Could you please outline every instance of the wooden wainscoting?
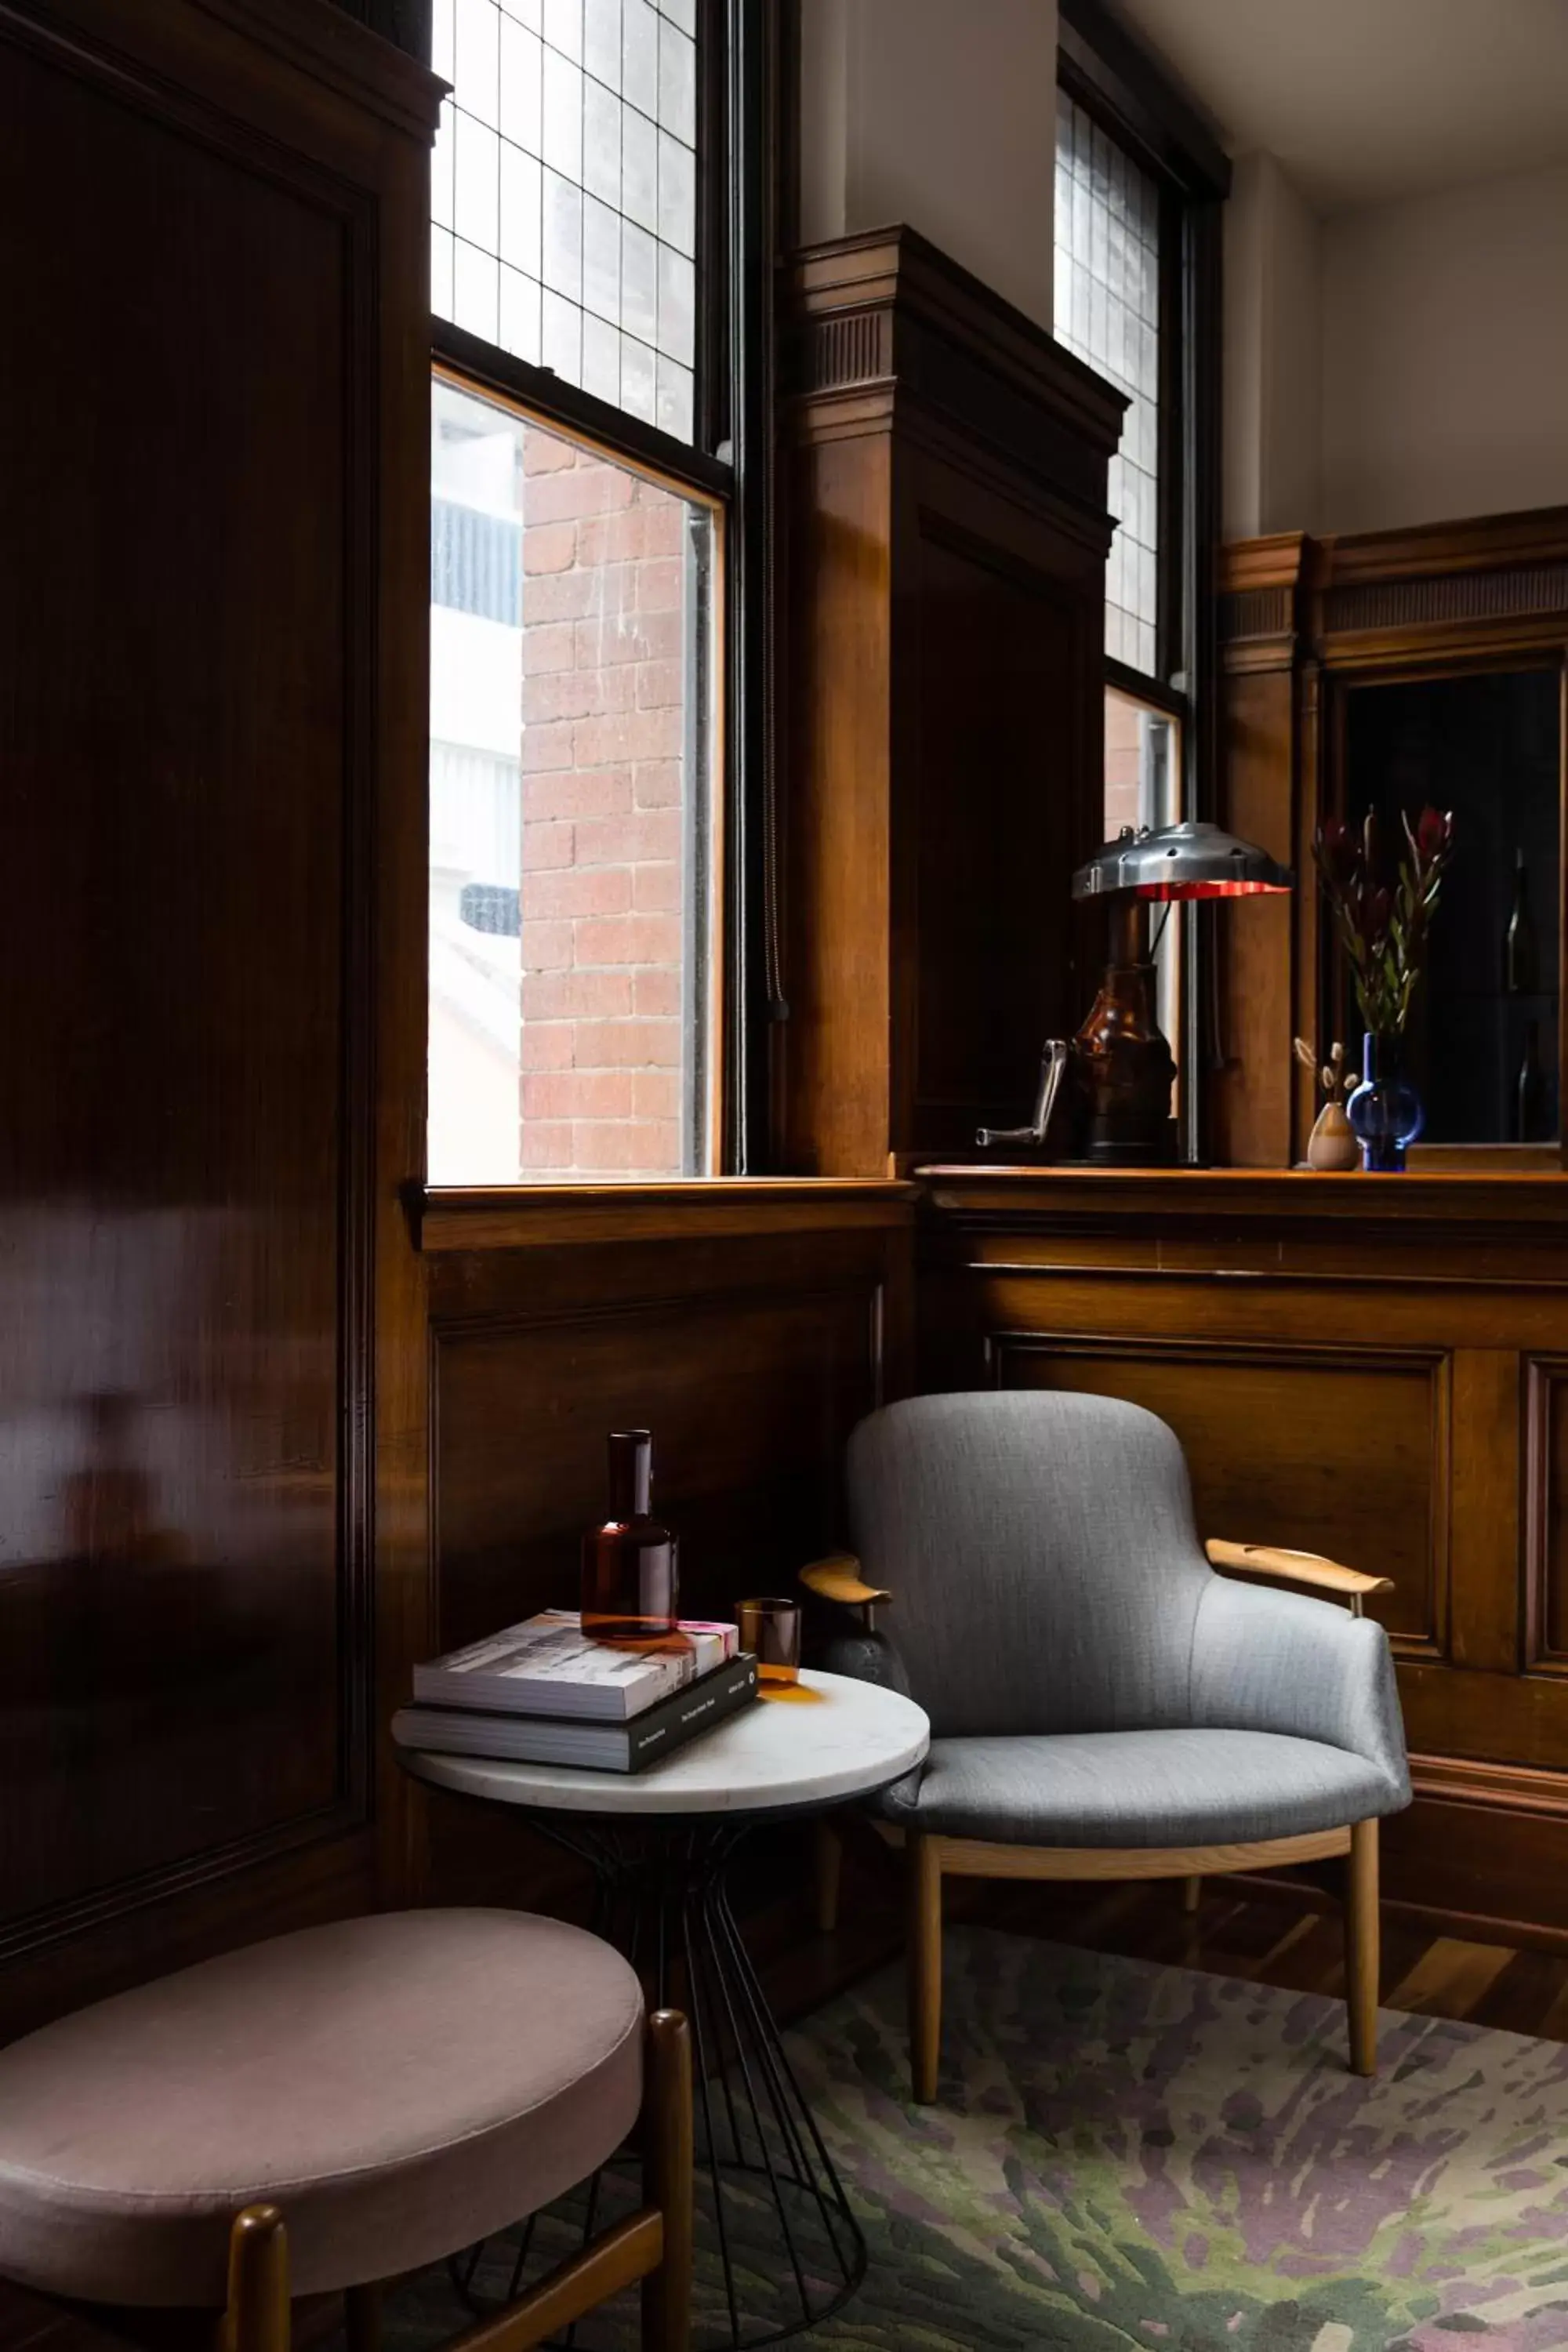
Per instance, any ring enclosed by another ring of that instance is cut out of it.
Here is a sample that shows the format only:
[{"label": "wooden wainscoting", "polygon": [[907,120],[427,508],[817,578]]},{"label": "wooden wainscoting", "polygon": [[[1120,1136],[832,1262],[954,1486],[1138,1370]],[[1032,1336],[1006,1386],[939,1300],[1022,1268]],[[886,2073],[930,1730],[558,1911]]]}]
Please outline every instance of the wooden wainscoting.
[{"label": "wooden wainscoting", "polygon": [[1320,1551],[1394,1580],[1394,1591],[1369,1605],[1391,1633],[1419,1796],[1414,1810],[1387,1825],[1384,1883],[1394,1899],[1568,1943],[1568,1358],[1560,1352],[1568,1310],[1568,1189],[1556,1178],[1268,1176],[1241,1171],[1134,1176],[1068,1171],[932,1171],[920,1257],[921,1385],[1068,1388],[1129,1398],[1174,1427],[1188,1454],[1200,1533]]},{"label": "wooden wainscoting", "polygon": [[1354,1566],[1366,1550],[1368,1528],[1377,1528],[1377,1572],[1394,1580],[1394,1591],[1372,1602],[1401,1656],[1440,1658],[1448,1655],[1449,1599],[1448,1461],[1452,1420],[1453,1355],[1442,1349],[1393,1351],[1332,1349],[1279,1339],[1177,1341],[1123,1336],[1046,1336],[1026,1328],[989,1334],[989,1377],[998,1387],[1069,1390],[1121,1396],[1175,1426],[1187,1454],[1200,1528],[1233,1540],[1284,1543],[1279,1528],[1293,1527],[1290,1542]]},{"label": "wooden wainscoting", "polygon": [[1532,1672],[1568,1675],[1568,1356],[1540,1354],[1528,1357],[1523,1367],[1528,1509],[1526,1570],[1526,1658]]},{"label": "wooden wainscoting", "polygon": [[395,1872],[400,1795],[373,1738],[377,1675],[415,1641],[425,1579],[423,1295],[397,1185],[419,1161],[426,885],[423,842],[428,373],[422,353],[428,152],[439,87],[410,61],[334,13],[181,0],[25,0],[0,15],[0,183],[6,219],[0,446],[7,476],[0,746],[8,820],[0,910],[7,1026],[0,1064],[5,1511],[0,1545],[0,2035],[199,1951],[368,1903]]},{"label": "wooden wainscoting", "polygon": [[[436,1606],[443,1645],[462,1642],[548,1604],[575,1606],[581,1533],[605,1514],[606,1431],[629,1424],[653,1430],[657,1506],[680,1534],[682,1601],[689,1614],[730,1614],[742,1594],[794,1589],[795,1571],[839,1537],[838,1479],[845,1438],[859,1417],[910,1383],[911,1187],[758,1183],[622,1193],[618,1239],[613,1199],[595,1189],[519,1199],[436,1196],[425,1220],[431,1273],[431,1393]],[[542,1848],[514,1822],[429,1791],[430,1888],[438,1899],[548,1899],[554,1881]],[[465,1218],[487,1245],[462,1248]]]}]

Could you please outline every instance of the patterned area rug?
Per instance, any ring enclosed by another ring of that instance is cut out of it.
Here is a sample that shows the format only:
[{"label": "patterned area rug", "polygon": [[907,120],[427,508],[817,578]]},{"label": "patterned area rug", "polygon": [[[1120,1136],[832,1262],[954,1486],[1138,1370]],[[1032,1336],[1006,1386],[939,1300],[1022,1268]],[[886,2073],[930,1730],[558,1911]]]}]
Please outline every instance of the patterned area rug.
[{"label": "patterned area rug", "polygon": [[[1536,2352],[1568,2345],[1568,2046],[1446,2021],[1385,2015],[1379,2079],[1364,2084],[1345,2072],[1342,2006],[1334,2001],[978,1929],[948,1932],[941,2103],[929,2110],[908,2105],[901,1970],[889,1970],[829,2005],[791,2036],[791,2053],[866,2229],[871,2260],[864,2288],[845,2312],[801,2342],[878,2352],[1103,2352],[1131,2346],[1190,2352],[1458,2352],[1458,2337],[1486,2338],[1488,2352]],[[392,2340],[404,2352],[461,2319],[438,2273],[399,2291]],[[636,2346],[629,2312],[584,2324],[579,2347]],[[749,2284],[765,2308],[770,2272],[759,2244]],[[713,2313],[713,2264],[704,2253],[699,2305]],[[499,2241],[479,2282],[506,2283]]]}]

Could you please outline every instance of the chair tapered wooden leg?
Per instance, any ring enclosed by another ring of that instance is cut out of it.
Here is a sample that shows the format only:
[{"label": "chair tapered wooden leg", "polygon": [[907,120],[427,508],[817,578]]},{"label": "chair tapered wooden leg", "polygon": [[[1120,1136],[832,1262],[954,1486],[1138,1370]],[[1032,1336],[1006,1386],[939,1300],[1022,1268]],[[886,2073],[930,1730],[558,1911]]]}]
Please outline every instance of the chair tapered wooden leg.
[{"label": "chair tapered wooden leg", "polygon": [[289,2352],[290,2293],[287,2235],[281,2213],[269,2204],[246,2207],[235,2219],[230,2231],[226,2305],[221,2336],[224,2352]]},{"label": "chair tapered wooden leg", "polygon": [[661,2010],[649,2017],[647,2032],[647,2067],[644,2116],[644,2202],[658,2209],[663,2220],[663,2252],[658,2268],[644,2279],[641,2291],[643,2352],[689,2352],[693,2256],[693,2095],[689,2027],[683,2014]]},{"label": "chair tapered wooden leg", "polygon": [[381,2286],[376,2282],[348,2288],[344,2295],[345,2341],[348,2352],[381,2352]]},{"label": "chair tapered wooden leg", "polygon": [[1379,1854],[1378,1821],[1373,1819],[1353,1824],[1348,1867],[1344,1921],[1349,2041],[1352,2070],[1361,2076],[1375,2075],[1377,2065],[1377,2020],[1380,1965]]},{"label": "chair tapered wooden leg", "polygon": [[932,1838],[911,1833],[907,1842],[910,1898],[909,1948],[909,1996],[912,2100],[929,2105],[936,2099],[942,2014],[942,1870],[939,1847]]},{"label": "chair tapered wooden leg", "polygon": [[824,1933],[834,1932],[838,1923],[843,1848],[841,1833],[831,1821],[824,1817],[814,1824],[814,1886],[816,1929]]},{"label": "chair tapered wooden leg", "polygon": [[1186,1915],[1195,1915],[1199,1910],[1202,1890],[1202,1878],[1198,1875],[1188,1875],[1184,1879],[1182,1888],[1182,1908]]}]

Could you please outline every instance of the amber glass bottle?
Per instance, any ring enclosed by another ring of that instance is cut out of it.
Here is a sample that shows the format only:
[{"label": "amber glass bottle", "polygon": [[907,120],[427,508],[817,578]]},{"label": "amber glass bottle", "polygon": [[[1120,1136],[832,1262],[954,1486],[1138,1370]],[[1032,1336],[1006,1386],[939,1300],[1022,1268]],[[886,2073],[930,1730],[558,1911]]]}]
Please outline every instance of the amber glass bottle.
[{"label": "amber glass bottle", "polygon": [[647,1430],[612,1431],[608,1436],[609,1506],[607,1520],[584,1536],[581,1610],[584,1633],[615,1646],[646,1649],[679,1642],[678,1542],[671,1531],[654,1518],[651,1510],[651,1435]]}]

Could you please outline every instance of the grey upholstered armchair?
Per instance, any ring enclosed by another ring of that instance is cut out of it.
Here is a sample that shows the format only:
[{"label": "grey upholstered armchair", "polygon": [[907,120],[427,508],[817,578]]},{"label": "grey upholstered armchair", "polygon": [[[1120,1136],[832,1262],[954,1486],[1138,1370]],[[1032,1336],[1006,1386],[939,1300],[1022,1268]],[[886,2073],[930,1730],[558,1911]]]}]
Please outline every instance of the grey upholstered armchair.
[{"label": "grey upholstered armchair", "polygon": [[[1374,2072],[1378,1973],[1377,1821],[1410,1801],[1403,1733],[1386,1636],[1373,1622],[1298,1593],[1222,1579],[1208,1563],[1194,1528],[1185,1463],[1175,1434],[1152,1414],[1121,1401],[1063,1392],[984,1392],[926,1396],[873,1413],[851,1437],[847,1470],[850,1519],[861,1575],[895,1600],[896,1637],[846,1632],[833,1645],[830,1665],[904,1687],[931,1715],[932,1740],[926,1763],[874,1800],[880,1826],[907,1843],[911,1898],[910,2011],[914,2097],[934,2099],[941,2019],[941,1908],[943,1874],[1058,1879],[1177,1877],[1194,1886],[1203,1874],[1348,1854],[1347,1976],[1352,2065]],[[1384,1583],[1315,1558],[1215,1544],[1214,1555],[1351,1599]]]}]

